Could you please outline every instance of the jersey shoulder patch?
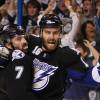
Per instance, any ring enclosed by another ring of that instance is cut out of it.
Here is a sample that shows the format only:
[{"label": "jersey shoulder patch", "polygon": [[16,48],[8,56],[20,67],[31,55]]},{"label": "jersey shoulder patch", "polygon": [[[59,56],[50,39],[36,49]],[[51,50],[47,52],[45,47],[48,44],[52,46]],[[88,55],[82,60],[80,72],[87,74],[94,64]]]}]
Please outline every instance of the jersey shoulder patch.
[{"label": "jersey shoulder patch", "polygon": [[25,55],[25,53],[20,50],[14,50],[12,54],[12,61],[16,59],[20,59],[24,57]]}]

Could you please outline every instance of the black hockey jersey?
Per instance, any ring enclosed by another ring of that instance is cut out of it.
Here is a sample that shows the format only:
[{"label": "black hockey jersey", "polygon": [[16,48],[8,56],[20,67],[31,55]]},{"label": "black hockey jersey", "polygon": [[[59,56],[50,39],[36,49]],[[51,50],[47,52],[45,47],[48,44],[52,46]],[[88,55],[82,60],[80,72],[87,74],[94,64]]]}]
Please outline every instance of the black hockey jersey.
[{"label": "black hockey jersey", "polygon": [[[65,80],[66,76],[67,76],[75,80],[88,85],[91,86],[100,86],[100,75],[98,74],[97,75],[97,77],[94,72],[96,72],[98,73],[99,64],[99,63],[93,68],[94,67],[90,67],[84,62],[83,61],[80,56],[79,53],[74,50],[73,50],[68,47],[62,47],[64,48],[58,47],[55,51],[51,52],[46,52],[42,50],[42,43],[39,39],[39,38],[30,37],[29,42],[29,48],[31,48],[30,51],[29,51],[33,61],[33,66],[32,66],[35,71],[33,74],[33,86],[32,88],[35,93],[36,96],[38,100],[62,100],[63,96],[64,89],[65,85]],[[99,79],[96,78],[99,77]],[[38,40],[40,41],[37,41]]]},{"label": "black hockey jersey", "polygon": [[30,59],[26,54],[19,50],[14,50],[12,54],[11,59],[7,68],[6,75],[7,81],[6,79],[7,85],[7,93],[10,100],[37,100],[34,97],[34,95],[32,91],[32,67],[31,61]]}]

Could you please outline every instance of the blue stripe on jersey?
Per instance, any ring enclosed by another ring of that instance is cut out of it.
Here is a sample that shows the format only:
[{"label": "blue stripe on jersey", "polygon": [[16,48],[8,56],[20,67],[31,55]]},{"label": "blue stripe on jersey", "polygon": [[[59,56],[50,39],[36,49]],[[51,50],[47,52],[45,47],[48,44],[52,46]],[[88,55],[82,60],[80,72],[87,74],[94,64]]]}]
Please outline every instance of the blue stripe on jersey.
[{"label": "blue stripe on jersey", "polygon": [[67,69],[68,74],[68,78],[69,77],[75,80],[81,80],[84,75],[85,74],[76,70],[71,69]]},{"label": "blue stripe on jersey", "polygon": [[86,85],[90,87],[100,87],[100,64],[99,63],[94,67],[89,67],[87,71],[84,73],[80,72],[76,70],[69,69],[67,70],[68,72],[68,76],[74,80],[78,80],[76,81],[82,84]]}]

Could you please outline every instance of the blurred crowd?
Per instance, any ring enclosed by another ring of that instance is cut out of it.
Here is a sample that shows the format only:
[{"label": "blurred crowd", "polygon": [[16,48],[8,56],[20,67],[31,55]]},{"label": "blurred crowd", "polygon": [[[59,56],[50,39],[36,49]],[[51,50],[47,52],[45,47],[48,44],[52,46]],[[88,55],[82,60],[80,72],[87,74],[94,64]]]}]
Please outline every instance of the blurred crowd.
[{"label": "blurred crowd", "polygon": [[[71,48],[78,50],[81,54],[82,58],[86,61],[86,63],[92,65],[90,66],[96,65],[100,51],[100,0],[26,0],[24,1],[23,2],[23,13],[22,26],[26,33],[30,35],[30,34],[34,36],[39,37],[40,35],[40,30],[39,23],[42,17],[43,16],[49,13],[53,13],[57,15],[58,15],[62,22],[62,28],[61,45],[62,47],[67,46],[68,46]],[[93,88],[89,88],[73,81],[72,83],[70,80],[69,84],[71,84],[71,87],[67,89],[67,90],[64,95],[64,100],[100,100],[100,90],[98,87],[97,89]],[[4,0],[0,1],[0,31],[4,30],[4,26],[9,25],[18,24],[17,21],[17,0],[7,0],[3,1]],[[0,36],[0,41],[2,40]]]}]

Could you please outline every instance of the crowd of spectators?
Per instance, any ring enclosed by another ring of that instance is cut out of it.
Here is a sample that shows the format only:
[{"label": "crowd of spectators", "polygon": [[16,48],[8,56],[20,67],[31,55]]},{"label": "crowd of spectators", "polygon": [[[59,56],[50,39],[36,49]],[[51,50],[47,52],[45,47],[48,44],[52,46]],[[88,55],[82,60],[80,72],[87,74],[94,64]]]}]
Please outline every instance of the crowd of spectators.
[{"label": "crowd of spectators", "polygon": [[[22,26],[27,34],[30,34],[39,37],[40,32],[39,21],[41,20],[42,16],[49,13],[53,13],[59,16],[63,24],[61,40],[61,45],[62,47],[67,46],[74,49],[79,50],[81,53],[82,58],[84,59],[88,67],[88,64],[91,64],[91,66],[95,65],[97,63],[99,52],[100,54],[100,0],[25,0],[23,3],[23,21]],[[90,88],[87,87],[79,84],[80,83],[73,82],[70,80],[69,84],[72,86],[68,89],[67,90],[64,95],[65,96],[64,100],[100,100],[100,89]],[[3,2],[0,1],[0,30],[2,30],[3,26],[14,24],[17,24],[17,1],[15,0],[5,0],[5,2],[1,1]],[[93,98],[93,95],[95,99],[90,99]],[[96,96],[95,94],[96,92]]]}]

